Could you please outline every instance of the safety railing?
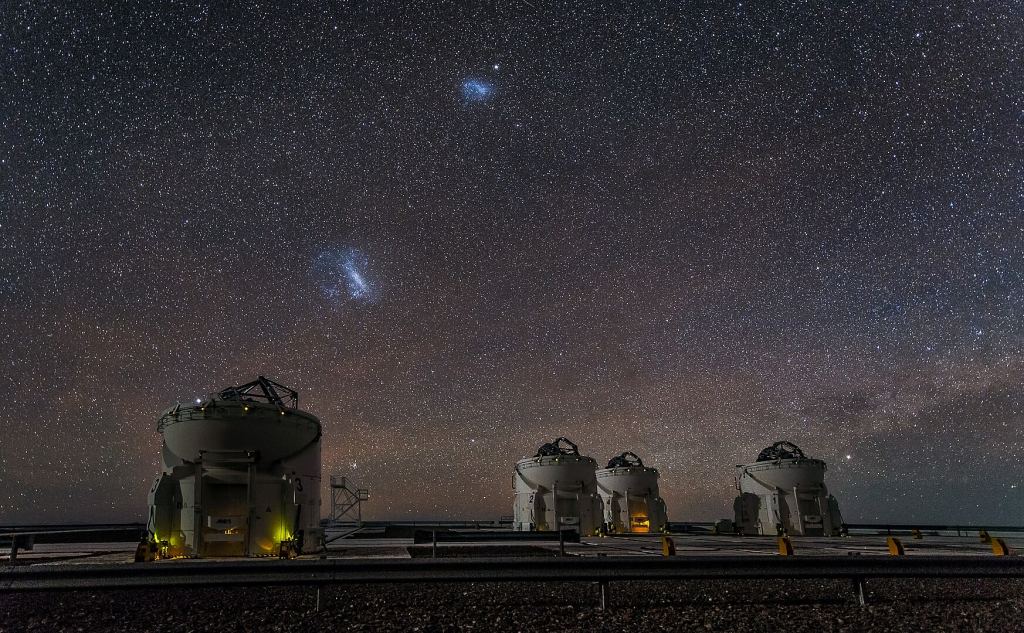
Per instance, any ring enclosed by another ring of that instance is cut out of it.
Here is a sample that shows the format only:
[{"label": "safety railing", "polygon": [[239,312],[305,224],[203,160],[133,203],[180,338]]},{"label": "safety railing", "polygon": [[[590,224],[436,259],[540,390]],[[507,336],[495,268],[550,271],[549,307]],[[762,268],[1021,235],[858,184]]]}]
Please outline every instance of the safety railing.
[{"label": "safety railing", "polygon": [[848,579],[861,605],[865,602],[865,581],[880,578],[1024,578],[1024,557],[939,556],[773,557],[715,556],[689,556],[656,558],[633,557],[350,560],[236,561],[216,563],[173,562],[139,565],[85,565],[9,567],[0,571],[0,592],[47,590],[88,590],[148,587],[177,587],[279,585],[321,585],[345,583],[517,582],[593,582],[599,584],[601,604],[607,605],[610,583],[622,581],[664,581],[742,579]]}]

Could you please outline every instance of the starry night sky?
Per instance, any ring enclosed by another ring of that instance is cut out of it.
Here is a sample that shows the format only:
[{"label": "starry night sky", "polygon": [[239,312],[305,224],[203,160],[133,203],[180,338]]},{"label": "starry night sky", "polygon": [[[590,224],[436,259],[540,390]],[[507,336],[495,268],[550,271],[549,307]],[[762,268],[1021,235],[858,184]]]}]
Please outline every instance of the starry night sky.
[{"label": "starry night sky", "polygon": [[156,416],[169,406],[263,374],[292,387],[324,426],[324,471],[350,475],[373,493],[364,515],[373,518],[492,518],[511,514],[513,462],[563,434],[600,462],[629,449],[660,469],[671,520],[701,520],[732,516],[733,466],[782,438],[829,462],[827,480],[848,521],[1024,522],[1024,12],[1018,2],[595,3],[522,1],[498,3],[182,3],[5,2],[0,39],[0,324],[4,369],[0,374],[0,523],[141,520],[149,486],[159,470]]}]

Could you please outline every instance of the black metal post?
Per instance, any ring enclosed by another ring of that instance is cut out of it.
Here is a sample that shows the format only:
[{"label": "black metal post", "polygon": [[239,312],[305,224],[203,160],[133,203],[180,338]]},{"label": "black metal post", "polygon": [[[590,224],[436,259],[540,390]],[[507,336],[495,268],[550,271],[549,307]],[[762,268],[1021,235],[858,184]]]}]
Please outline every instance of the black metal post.
[{"label": "black metal post", "polygon": [[602,579],[599,583],[600,603],[600,609],[603,611],[607,609],[608,603],[608,582]]},{"label": "black metal post", "polygon": [[436,529],[432,531],[432,558],[437,558],[437,533]]}]

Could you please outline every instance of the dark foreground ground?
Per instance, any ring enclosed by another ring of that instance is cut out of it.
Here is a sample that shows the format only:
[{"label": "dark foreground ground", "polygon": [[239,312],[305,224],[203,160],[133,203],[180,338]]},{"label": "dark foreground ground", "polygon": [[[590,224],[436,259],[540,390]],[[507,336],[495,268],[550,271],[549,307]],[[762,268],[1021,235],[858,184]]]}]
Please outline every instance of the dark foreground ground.
[{"label": "dark foreground ground", "polygon": [[187,589],[0,594],[0,632],[21,631],[214,631],[221,633],[240,631],[551,631],[562,630],[609,631],[787,631],[1017,631],[1024,630],[1024,580],[962,581],[875,580],[869,583],[869,606],[859,608],[847,581],[797,581],[612,582],[609,610],[599,610],[597,586],[583,583],[398,584],[324,587],[321,594],[320,612],[316,612],[316,589],[312,587]]}]

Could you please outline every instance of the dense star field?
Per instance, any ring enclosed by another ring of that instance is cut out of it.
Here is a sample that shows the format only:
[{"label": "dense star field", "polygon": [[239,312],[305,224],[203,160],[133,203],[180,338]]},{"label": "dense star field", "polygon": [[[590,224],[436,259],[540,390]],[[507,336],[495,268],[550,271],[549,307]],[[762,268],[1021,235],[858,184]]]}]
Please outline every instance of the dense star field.
[{"label": "dense star field", "polygon": [[324,423],[324,471],[350,475],[374,494],[363,514],[372,518],[492,518],[511,514],[513,462],[561,434],[601,461],[629,449],[660,469],[671,520],[704,520],[732,515],[733,467],[777,439],[789,439],[829,464],[828,482],[848,521],[1024,522],[1024,12],[1017,2],[634,3],[520,2],[274,4],[178,2],[154,4],[6,2],[0,44],[0,332],[3,350],[0,378],[0,523],[135,520],[146,515],[146,491],[159,470],[157,415],[169,406],[264,374],[300,391],[300,404]]}]

